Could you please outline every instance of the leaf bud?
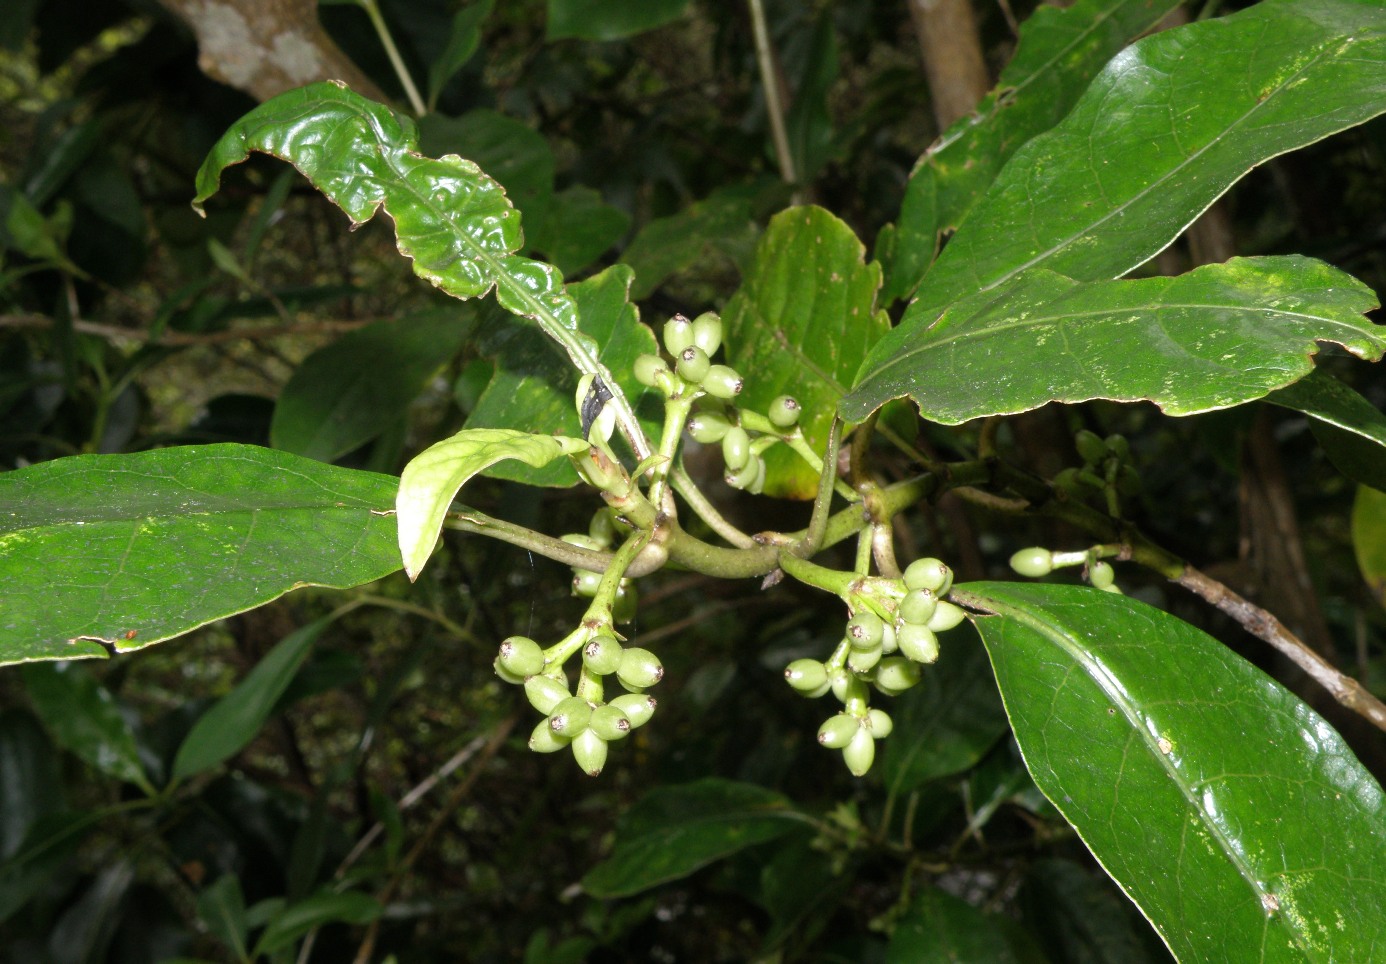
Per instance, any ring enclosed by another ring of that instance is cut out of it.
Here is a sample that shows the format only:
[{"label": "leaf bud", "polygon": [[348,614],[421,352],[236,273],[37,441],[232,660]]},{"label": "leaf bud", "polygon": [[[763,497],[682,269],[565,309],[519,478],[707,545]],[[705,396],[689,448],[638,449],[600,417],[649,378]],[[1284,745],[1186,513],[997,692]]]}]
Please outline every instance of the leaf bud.
[{"label": "leaf bud", "polygon": [[629,693],[618,696],[611,700],[609,705],[618,709],[629,721],[632,729],[640,727],[651,718],[657,705],[656,699],[650,695]]},{"label": "leaf bud", "polygon": [[925,625],[934,614],[939,601],[937,595],[933,591],[926,589],[910,590],[901,600],[898,607],[898,615],[904,622],[921,625]]},{"label": "leaf bud", "polygon": [[743,385],[743,377],[733,369],[724,365],[711,365],[701,382],[701,387],[709,394],[717,398],[726,399],[732,399],[741,392]]},{"label": "leaf bud", "polygon": [[693,343],[703,350],[709,357],[715,354],[721,346],[723,335],[723,323],[719,315],[714,311],[705,312],[694,319],[692,323],[692,335]]},{"label": "leaf bud", "polygon": [[570,694],[565,683],[551,676],[535,675],[525,680],[524,685],[527,698],[533,707],[542,714],[549,715],[559,703],[568,698]]},{"label": "leaf bud", "polygon": [[687,348],[693,344],[693,326],[687,317],[680,314],[676,314],[665,323],[663,330],[663,336],[664,346],[671,356],[676,358]]},{"label": "leaf bud", "polygon": [[784,675],[790,686],[798,692],[813,698],[823,695],[829,687],[827,670],[823,662],[809,658],[803,658],[792,661],[786,668]]},{"label": "leaf bud", "polygon": [[621,662],[623,647],[614,636],[604,633],[593,636],[582,649],[582,661],[587,670],[596,676],[606,676],[615,671]]},{"label": "leaf bud", "polygon": [[857,777],[862,777],[869,771],[874,761],[875,751],[875,741],[870,730],[861,727],[842,751],[844,760],[850,772]]},{"label": "leaf bud", "polygon": [[700,411],[691,415],[686,424],[687,429],[692,438],[703,444],[714,444],[722,441],[732,426],[728,419],[720,413],[708,411]]},{"label": "leaf bud", "polygon": [[562,699],[549,714],[548,723],[551,729],[557,734],[573,738],[586,729],[591,718],[592,709],[585,699],[575,696]]},{"label": "leaf bud", "polygon": [[772,401],[767,411],[767,416],[771,423],[778,428],[785,430],[791,429],[798,422],[802,412],[801,404],[793,397],[788,395],[780,395]]},{"label": "leaf bud", "polygon": [[823,723],[818,732],[817,739],[820,744],[831,749],[840,749],[847,746],[861,728],[861,721],[858,717],[847,714],[837,714]]},{"label": "leaf bud", "polygon": [[966,612],[960,607],[948,601],[939,601],[934,614],[926,626],[935,633],[945,632],[954,628],[963,622],[966,618]]},{"label": "leaf bud", "polygon": [[913,561],[904,571],[903,580],[907,590],[919,590],[926,589],[941,595],[951,583],[952,579],[951,569],[939,559],[930,557]]},{"label": "leaf bud", "polygon": [[624,649],[616,672],[619,680],[629,690],[640,691],[656,684],[662,679],[664,672],[661,662],[652,652],[641,648],[632,647]]},{"label": "leaf bud", "polygon": [[500,647],[497,662],[513,675],[523,678],[542,672],[545,663],[543,650],[534,640],[519,636],[512,636],[503,641]]},{"label": "leaf bud", "polygon": [[915,624],[906,623],[901,625],[897,631],[897,638],[900,653],[919,663],[931,664],[937,660],[939,652],[937,637],[929,628]]},{"label": "leaf bud", "polygon": [[1049,574],[1053,570],[1052,551],[1039,547],[1030,547],[1015,552],[1011,557],[1009,563],[1012,569],[1020,575],[1032,578],[1039,578]]},{"label": "leaf bud", "polygon": [[607,742],[589,727],[571,741],[573,755],[581,770],[589,776],[594,777],[599,776],[607,760],[608,750]]},{"label": "leaf bud", "polygon": [[631,721],[617,706],[610,704],[605,704],[594,709],[589,724],[589,729],[602,739],[609,742],[624,739],[633,728]]}]

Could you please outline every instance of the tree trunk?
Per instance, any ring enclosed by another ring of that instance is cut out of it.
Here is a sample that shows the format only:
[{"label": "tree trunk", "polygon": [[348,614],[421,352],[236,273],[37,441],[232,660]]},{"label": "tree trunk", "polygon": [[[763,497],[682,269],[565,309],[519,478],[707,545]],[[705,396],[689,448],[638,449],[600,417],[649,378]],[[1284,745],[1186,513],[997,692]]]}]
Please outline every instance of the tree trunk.
[{"label": "tree trunk", "polygon": [[936,121],[941,132],[972,110],[990,88],[990,79],[983,55],[977,26],[970,0],[909,0],[909,6],[920,48]]}]

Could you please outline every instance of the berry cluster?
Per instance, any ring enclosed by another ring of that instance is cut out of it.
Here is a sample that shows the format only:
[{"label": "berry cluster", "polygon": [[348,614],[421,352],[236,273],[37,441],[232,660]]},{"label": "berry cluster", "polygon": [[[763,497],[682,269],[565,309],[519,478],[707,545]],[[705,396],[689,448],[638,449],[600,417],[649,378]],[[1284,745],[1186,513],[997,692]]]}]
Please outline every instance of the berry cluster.
[{"label": "berry cluster", "polygon": [[1010,559],[1011,568],[1020,575],[1032,578],[1040,578],[1049,574],[1055,569],[1080,565],[1084,567],[1084,575],[1091,585],[1100,590],[1120,594],[1124,592],[1115,583],[1115,574],[1112,566],[1100,557],[1100,553],[1113,551],[1102,547],[1071,552],[1058,552],[1039,547],[1028,547],[1013,554]]},{"label": "berry cluster", "polygon": [[848,769],[857,777],[866,774],[875,759],[875,741],[886,737],[893,727],[887,713],[868,706],[869,687],[874,686],[882,695],[897,696],[919,683],[922,665],[936,662],[939,652],[937,634],[956,627],[966,616],[961,608],[941,598],[951,587],[954,573],[938,559],[928,558],[912,562],[900,580],[861,579],[845,599],[852,614],[841,642],[826,662],[808,658],[792,661],[784,672],[786,680],[797,692],[814,699],[831,691],[843,705],[843,711],[829,718],[819,729],[818,741],[828,748],[841,750]]},{"label": "berry cluster", "polygon": [[1115,433],[1104,439],[1087,429],[1076,432],[1075,447],[1084,463],[1082,467],[1070,467],[1059,472],[1053,479],[1054,487],[1067,497],[1082,500],[1102,496],[1113,515],[1118,516],[1119,498],[1137,495],[1141,488],[1140,478],[1132,462],[1129,445],[1125,437]]}]

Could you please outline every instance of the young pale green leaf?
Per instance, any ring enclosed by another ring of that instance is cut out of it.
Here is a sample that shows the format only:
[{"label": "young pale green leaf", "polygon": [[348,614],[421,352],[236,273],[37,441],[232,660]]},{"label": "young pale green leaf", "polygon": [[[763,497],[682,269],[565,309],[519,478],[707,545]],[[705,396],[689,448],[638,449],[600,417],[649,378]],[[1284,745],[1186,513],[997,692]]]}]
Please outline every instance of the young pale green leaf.
[{"label": "young pale green leaf", "polygon": [[953,599],[996,616],[977,619],[1016,737],[1035,782],[1076,829],[1101,864],[1143,911],[1179,960],[1217,962],[1246,959],[1249,947],[1258,961],[1367,961],[1386,940],[1386,795],[1331,726],[1280,685],[1195,627],[1128,598],[1081,587],[1036,584],[978,583],[953,589]]},{"label": "young pale green leaf", "polygon": [[969,115],[959,120],[921,157],[908,182],[894,238],[893,252],[886,265],[882,302],[892,302],[913,292],[934,258],[942,236],[958,227],[1012,154],[1033,137],[1060,122],[1107,60],[1177,5],[1178,0],[1081,0],[1067,7],[1040,4],[1020,28],[1015,55],[1003,71],[997,85]]},{"label": "young pale green leaf", "polygon": [[112,694],[79,664],[65,662],[54,664],[37,664],[24,667],[23,678],[31,703],[56,742],[101,772],[137,786],[151,795],[155,792],[141,763],[134,733]]},{"label": "young pale green leaf", "polygon": [[172,778],[178,780],[211,769],[238,752],[251,741],[266,721],[279,698],[285,691],[329,620],[324,617],[303,627],[281,640],[247,675],[233,690],[210,707],[196,722],[180,746],[174,761]]},{"label": "young pale green leaf", "polygon": [[549,40],[571,38],[600,41],[616,40],[659,27],[682,16],[689,0],[548,0],[547,36]]},{"label": "young pale green leaf", "polygon": [[1355,497],[1351,521],[1352,540],[1359,570],[1379,604],[1386,606],[1386,493],[1366,486],[1359,486]]},{"label": "young pale green leaf", "polygon": [[1354,0],[1266,0],[1225,18],[1195,23],[1147,37],[1115,57],[1062,122],[1016,152],[927,274],[899,327],[878,343],[862,372],[862,381],[915,342],[947,306],[975,292],[993,290],[1037,266],[1083,281],[1116,278],[1154,256],[1249,169],[1273,157],[1364,122],[1386,110],[1386,6]]},{"label": "young pale green leaf", "polygon": [[952,964],[956,962],[986,962],[990,964],[1020,964],[1025,958],[1017,955],[1006,938],[1006,928],[1000,918],[982,912],[961,899],[934,887],[927,887],[915,896],[908,908],[897,920],[886,954],[886,964]]},{"label": "young pale green leaf", "polygon": [[428,448],[411,460],[402,473],[396,498],[398,545],[410,580],[415,580],[435,547],[448,508],[459,489],[473,476],[499,461],[515,458],[537,468],[565,455],[580,454],[589,448],[588,443],[580,439],[558,436],[542,436],[511,429],[474,428],[465,430]]},{"label": "young pale green leaf", "polygon": [[1311,428],[1330,460],[1346,476],[1354,481],[1386,491],[1386,416],[1370,402],[1344,383],[1317,368],[1304,378],[1267,396],[1265,401],[1311,415]]},{"label": "young pale green leaf", "polygon": [[892,357],[871,368],[840,407],[845,418],[858,421],[887,400],[909,394],[926,418],[951,425],[981,416],[1026,411],[1051,401],[1072,402],[1101,398],[1123,401],[1150,400],[1177,416],[1236,406],[1293,382],[1310,372],[1317,341],[1334,341],[1360,357],[1376,360],[1386,348],[1382,330],[1362,316],[1378,305],[1370,288],[1322,262],[1297,256],[1232,260],[1202,267],[1181,276],[1081,283],[1040,268],[999,289],[979,293],[954,304],[934,326],[917,331]]},{"label": "young pale green leaf", "polygon": [[390,512],[398,480],[391,477],[334,467],[286,453],[242,444],[181,447],[126,455],[79,456],[51,461],[0,475],[0,664],[38,660],[99,657],[136,650],[271,600],[291,590],[310,585],[345,588],[378,579],[400,567]]},{"label": "young pale green leaf", "polygon": [[603,899],[627,896],[688,875],[712,862],[756,844],[772,840],[803,826],[807,819],[782,795],[755,785],[709,777],[689,784],[659,787],[638,800],[618,823],[614,853],[585,876],[581,885],[592,896]]},{"label": "young pale green leaf", "polygon": [[[537,331],[512,325],[488,324],[484,313],[481,352],[497,361],[491,379],[468,417],[467,428],[503,428],[558,435],[580,436],[581,428],[574,401],[578,377]],[[579,307],[582,331],[603,347],[599,357],[637,406],[647,436],[658,437],[662,411],[656,393],[637,382],[633,375],[633,362],[640,354],[657,352],[657,341],[650,329],[640,323],[638,311],[628,298],[633,271],[626,265],[616,265],[567,289]],[[540,468],[509,460],[493,466],[486,474],[534,485],[569,486],[577,482],[576,473],[567,461],[554,461]]]},{"label": "young pale green leaf", "polygon": [[[865,261],[865,249],[849,226],[821,207],[792,208],[774,217],[762,237],[742,286],[728,303],[723,314],[729,363],[746,378],[737,405],[764,412],[778,395],[791,395],[799,401],[804,413],[800,424],[809,442],[819,450],[826,442],[834,408],[873,343],[888,329],[888,318],[874,308],[881,277],[879,265]],[[794,454],[774,449],[768,451],[766,493],[813,498],[818,478]]]},{"label": "young pale green leaf", "polygon": [[352,891],[338,893],[327,890],[322,890],[284,909],[268,923],[251,953],[252,958],[259,958],[263,955],[271,955],[291,945],[300,937],[314,929],[333,922],[342,922],[359,926],[370,922],[380,915],[382,908],[377,901],[365,894]]},{"label": "young pale green leaf", "polygon": [[438,309],[399,319],[386,319],[347,334],[305,358],[284,387],[275,406],[270,432],[273,446],[320,461],[332,461],[376,438],[402,418],[429,379],[458,352],[470,333],[471,323],[464,309]]}]

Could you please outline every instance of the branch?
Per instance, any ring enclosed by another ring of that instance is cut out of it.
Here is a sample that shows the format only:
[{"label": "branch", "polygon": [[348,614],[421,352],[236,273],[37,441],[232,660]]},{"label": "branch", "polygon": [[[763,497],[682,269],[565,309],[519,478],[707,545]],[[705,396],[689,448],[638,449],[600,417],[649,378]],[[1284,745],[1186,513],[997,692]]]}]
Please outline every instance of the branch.
[{"label": "branch", "polygon": [[[356,330],[370,324],[372,320],[356,321],[332,321],[266,326],[201,333],[166,331],[151,339],[149,330],[126,328],[114,325],[78,320],[74,320],[71,325],[76,332],[115,341],[134,341],[154,346],[179,347],[216,344],[234,341],[266,339],[294,335],[338,334]],[[47,316],[36,314],[0,314],[0,328],[29,329],[45,329],[53,327],[55,320]]]}]

